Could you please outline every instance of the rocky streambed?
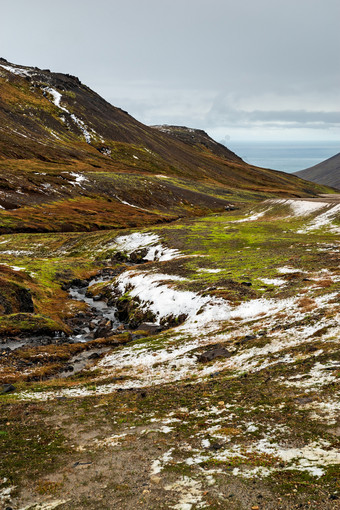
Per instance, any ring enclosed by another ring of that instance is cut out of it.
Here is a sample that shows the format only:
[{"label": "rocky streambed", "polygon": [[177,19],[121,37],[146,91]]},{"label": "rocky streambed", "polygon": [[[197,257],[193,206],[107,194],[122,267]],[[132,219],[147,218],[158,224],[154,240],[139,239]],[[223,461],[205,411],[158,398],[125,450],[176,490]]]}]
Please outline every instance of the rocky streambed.
[{"label": "rocky streambed", "polygon": [[[63,290],[67,291],[71,300],[86,303],[87,307],[65,321],[72,333],[68,335],[64,333],[50,334],[37,334],[5,338],[0,343],[0,355],[2,359],[15,366],[17,370],[29,372],[39,366],[53,362],[59,363],[59,368],[53,370],[51,374],[44,374],[41,378],[56,377],[68,377],[94,365],[105,353],[122,344],[160,332],[165,327],[143,319],[151,314],[144,314],[139,310],[135,314],[136,303],[111,289],[111,283],[117,275],[126,269],[126,265],[117,268],[107,267],[100,270],[95,276],[88,279],[74,279],[63,283]],[[31,357],[25,357],[30,349],[34,351]],[[62,349],[62,355],[56,354]]]}]

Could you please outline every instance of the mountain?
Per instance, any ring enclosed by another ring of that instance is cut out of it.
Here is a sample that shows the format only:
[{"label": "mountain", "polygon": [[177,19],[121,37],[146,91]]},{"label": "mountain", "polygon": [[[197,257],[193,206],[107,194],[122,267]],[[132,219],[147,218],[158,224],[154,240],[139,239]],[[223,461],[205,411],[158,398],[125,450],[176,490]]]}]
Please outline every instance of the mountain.
[{"label": "mountain", "polygon": [[193,147],[200,148],[203,152],[207,149],[217,156],[218,156],[227,160],[241,163],[243,160],[233,152],[231,151],[225,146],[215,141],[203,130],[190,128],[182,126],[158,125],[151,126],[152,127],[171,136],[176,140],[179,140]]},{"label": "mountain", "polygon": [[330,158],[316,165],[298,172],[294,174],[304,179],[309,180],[313,182],[337,188],[340,188],[340,152]]},{"label": "mountain", "polygon": [[72,76],[0,61],[0,452],[0,505],[8,509],[134,509],[147,510],[197,508],[238,510],[339,509],[340,471],[339,440],[339,397],[340,195],[315,196],[331,189],[291,175],[250,166],[201,130],[172,126],[147,127],[111,105]]},{"label": "mountain", "polygon": [[0,58],[0,233],[17,231],[35,232],[94,230],[126,227],[173,220],[181,216],[196,215],[224,208],[232,201],[245,201],[273,196],[314,196],[325,189],[287,174],[258,168],[248,165],[235,154],[213,140],[203,131],[179,127],[147,127],[124,111],[111,105],[73,76],[25,66],[18,66]]}]

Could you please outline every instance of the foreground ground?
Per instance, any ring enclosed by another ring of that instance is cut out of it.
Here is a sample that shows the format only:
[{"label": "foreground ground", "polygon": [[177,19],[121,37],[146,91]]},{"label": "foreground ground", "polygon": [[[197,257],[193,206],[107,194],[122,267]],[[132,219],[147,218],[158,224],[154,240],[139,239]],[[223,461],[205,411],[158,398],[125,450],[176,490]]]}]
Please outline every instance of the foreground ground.
[{"label": "foreground ground", "polygon": [[[1,396],[0,498],[4,508],[22,509],[167,509],[186,510],[202,508],[247,509],[340,508],[339,389],[340,357],[338,348],[340,280],[339,257],[340,203],[320,198],[309,200],[268,200],[252,210],[241,210],[149,228],[145,231],[48,234],[2,236],[0,257],[9,292],[0,304],[13,307],[0,321],[2,337],[1,382],[8,391]],[[73,316],[86,313],[86,304],[70,299],[67,282],[89,278],[110,267],[115,275],[94,285],[91,293],[124,307],[124,332],[82,342],[60,335],[52,344],[26,343],[27,338],[44,330],[71,334]],[[18,310],[18,292],[8,284],[30,288],[34,312]],[[103,350],[76,374],[74,360],[100,346]],[[147,337],[145,321],[164,324],[163,331]],[[66,365],[74,367],[69,377],[60,377]],[[9,350],[15,343],[23,345],[16,350]],[[135,265],[136,251],[142,259]]]}]

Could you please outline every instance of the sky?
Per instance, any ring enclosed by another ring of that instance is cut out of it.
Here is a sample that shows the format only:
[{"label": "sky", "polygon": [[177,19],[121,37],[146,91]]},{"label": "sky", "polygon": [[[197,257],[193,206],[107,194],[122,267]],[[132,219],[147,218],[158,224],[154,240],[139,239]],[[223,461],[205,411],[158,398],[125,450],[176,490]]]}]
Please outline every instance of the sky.
[{"label": "sky", "polygon": [[205,130],[218,141],[241,140],[340,140],[340,0],[95,0],[0,0],[1,14],[0,55],[13,63],[40,67],[75,75],[115,106],[121,107],[143,123],[184,125]]}]

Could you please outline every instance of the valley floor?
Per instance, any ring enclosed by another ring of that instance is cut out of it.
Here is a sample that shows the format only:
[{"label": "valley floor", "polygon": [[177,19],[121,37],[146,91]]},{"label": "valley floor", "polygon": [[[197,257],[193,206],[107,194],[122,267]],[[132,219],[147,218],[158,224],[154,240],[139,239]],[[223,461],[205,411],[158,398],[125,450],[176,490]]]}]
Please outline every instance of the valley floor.
[{"label": "valley floor", "polygon": [[[297,508],[340,509],[339,319],[340,315],[340,202],[336,196],[333,200],[268,200],[246,211],[233,211],[161,225],[138,231],[48,234],[21,234],[2,236],[0,243],[0,265],[31,289],[37,313],[15,313],[0,318],[1,348],[0,375],[3,388],[0,423],[0,503],[13,510],[130,509],[176,509],[285,510]],[[91,299],[116,307],[124,325],[103,337],[75,335],[75,316],[80,324],[89,313],[87,304],[69,296],[70,285],[83,282]],[[60,333],[43,342],[48,329]],[[77,359],[83,355],[80,372],[76,372]],[[60,377],[67,366],[71,367],[67,377]]]}]

